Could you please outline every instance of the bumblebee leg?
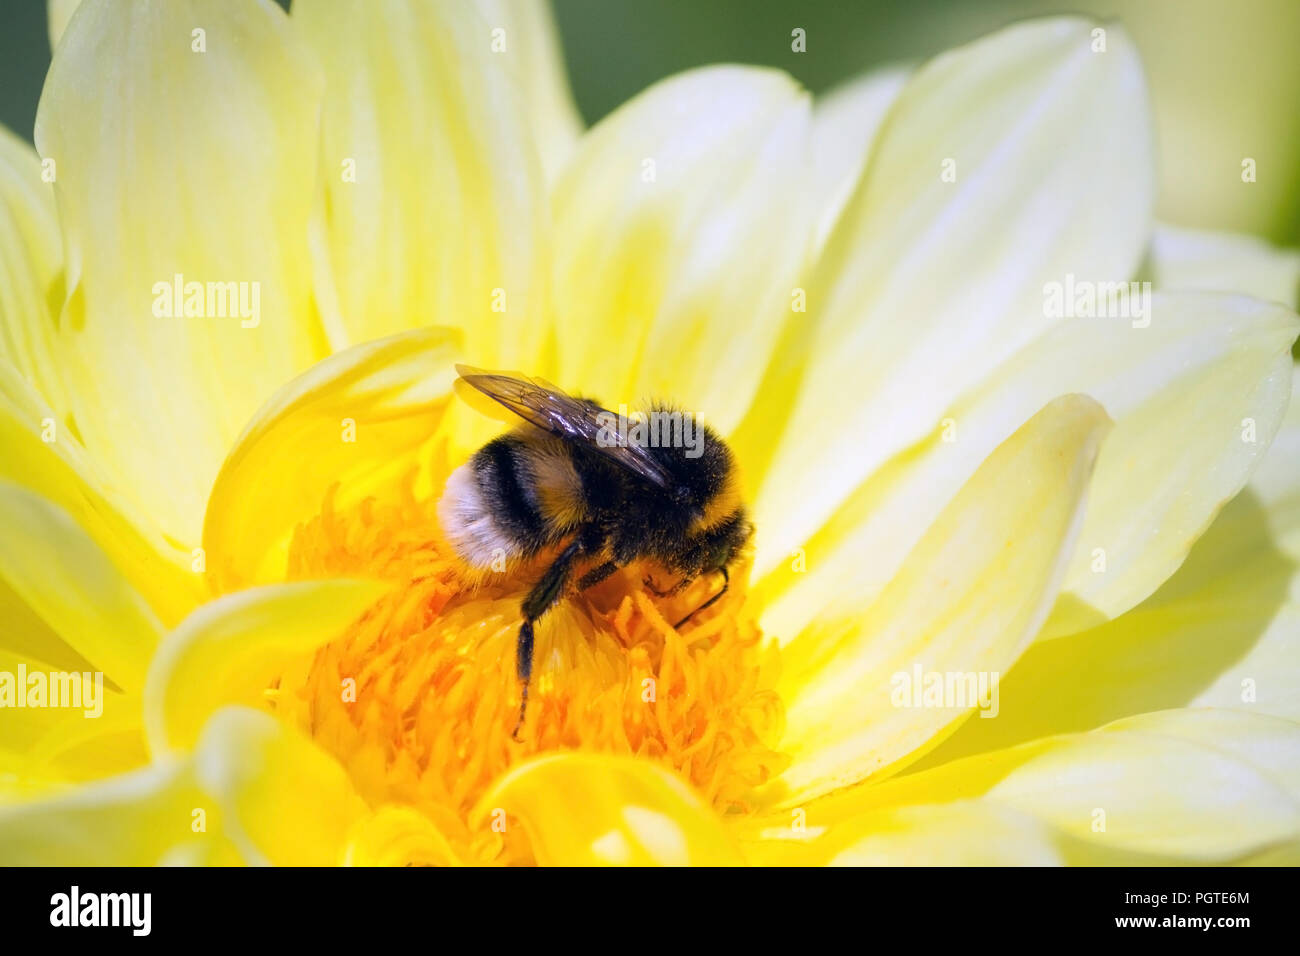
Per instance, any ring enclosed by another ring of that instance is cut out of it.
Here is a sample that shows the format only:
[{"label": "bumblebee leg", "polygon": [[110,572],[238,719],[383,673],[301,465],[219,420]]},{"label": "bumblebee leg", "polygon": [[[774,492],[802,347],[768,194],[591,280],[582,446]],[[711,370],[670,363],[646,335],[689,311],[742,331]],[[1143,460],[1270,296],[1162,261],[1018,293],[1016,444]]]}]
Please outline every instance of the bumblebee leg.
[{"label": "bumblebee leg", "polygon": [[524,618],[517,637],[517,675],[521,685],[521,700],[518,719],[511,737],[519,742],[519,732],[525,720],[533,662],[534,642],[534,624],[562,595],[575,561],[582,551],[581,543],[576,539],[561,552],[524,599],[521,608]]},{"label": "bumblebee leg", "polygon": [[532,621],[526,620],[521,624],[517,639],[517,677],[521,684],[521,701],[517,722],[512,732],[512,737],[516,742],[520,739],[518,735],[524,721],[526,712],[533,660],[534,634]]},{"label": "bumblebee leg", "polygon": [[643,584],[651,593],[660,598],[666,598],[674,596],[682,591],[692,583],[696,578],[692,575],[688,575],[684,576],[676,583],[667,590],[660,590],[655,584],[650,576],[646,575],[643,579]]},{"label": "bumblebee leg", "polygon": [[580,578],[576,586],[576,591],[581,592],[602,582],[619,569],[619,563],[613,560],[609,560],[590,570]]},{"label": "bumblebee leg", "polygon": [[663,598],[669,596],[672,591],[666,590],[660,590],[655,583],[650,575],[648,574],[643,577],[643,586],[651,593],[658,597]]},{"label": "bumblebee leg", "polygon": [[729,574],[726,567],[724,566],[718,569],[722,574],[724,582],[723,586],[719,591],[689,614],[674,625],[674,629],[677,629],[686,623],[696,614],[708,608],[720,599],[727,591],[729,587]]}]

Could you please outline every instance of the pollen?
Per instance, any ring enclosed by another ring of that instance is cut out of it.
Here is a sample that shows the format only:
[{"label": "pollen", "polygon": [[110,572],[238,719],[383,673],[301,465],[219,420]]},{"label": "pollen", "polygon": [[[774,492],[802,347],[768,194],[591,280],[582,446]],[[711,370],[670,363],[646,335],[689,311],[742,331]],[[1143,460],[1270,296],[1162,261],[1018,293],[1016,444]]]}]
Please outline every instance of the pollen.
[{"label": "pollen", "polygon": [[540,566],[470,579],[442,540],[433,501],[418,501],[409,490],[384,503],[371,498],[344,509],[328,494],[320,514],[297,528],[291,548],[290,578],[344,576],[389,579],[395,587],[335,640],[318,651],[305,674],[284,676],[274,706],[342,762],[362,796],[375,808],[393,804],[415,808],[433,822],[458,857],[467,862],[529,862],[527,845],[471,828],[470,810],[490,785],[514,764],[543,752],[578,751],[642,756],[679,773],[722,813],[744,812],[750,791],[784,769],[787,760],[774,748],[783,731],[784,711],[774,688],[779,663],[774,642],[765,642],[746,599],[743,573],[735,573],[726,596],[677,630],[671,625],[715,594],[719,581],[705,577],[671,598],[658,597],[644,581],[656,569],[632,565],[580,596],[565,596],[537,626],[535,660],[527,720],[517,741],[510,739],[521,697],[514,664],[520,602]]}]

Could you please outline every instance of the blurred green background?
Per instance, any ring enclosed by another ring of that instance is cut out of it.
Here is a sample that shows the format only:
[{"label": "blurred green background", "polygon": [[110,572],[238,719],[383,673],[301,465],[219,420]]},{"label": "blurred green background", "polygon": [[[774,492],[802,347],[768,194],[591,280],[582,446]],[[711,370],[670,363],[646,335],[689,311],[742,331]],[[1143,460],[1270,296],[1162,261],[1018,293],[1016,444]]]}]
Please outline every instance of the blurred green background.
[{"label": "blurred green background", "polygon": [[[1300,244],[1300,68],[1295,53],[1300,34],[1300,0],[858,0],[554,0],[574,95],[585,118],[592,123],[659,77],[693,66],[722,61],[768,64],[786,69],[815,93],[882,62],[920,59],[1021,17],[1077,10],[1124,23],[1141,49],[1150,77],[1160,151],[1160,217],[1175,223],[1256,233],[1278,242]],[[43,0],[0,0],[0,121],[28,138],[49,56]],[[798,26],[807,32],[807,53],[791,52],[791,31]],[[1241,183],[1242,158],[1257,160],[1257,183]]]}]

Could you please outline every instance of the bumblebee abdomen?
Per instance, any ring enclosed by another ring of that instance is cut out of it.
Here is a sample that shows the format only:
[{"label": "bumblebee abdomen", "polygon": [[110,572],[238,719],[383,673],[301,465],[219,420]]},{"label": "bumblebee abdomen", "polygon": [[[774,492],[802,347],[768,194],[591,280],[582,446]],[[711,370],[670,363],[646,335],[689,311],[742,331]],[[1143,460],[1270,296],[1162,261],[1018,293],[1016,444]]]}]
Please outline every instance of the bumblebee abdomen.
[{"label": "bumblebee abdomen", "polygon": [[582,515],[582,489],[567,447],[561,442],[524,431],[493,439],[451,475],[437,509],[444,533],[460,558],[475,568],[493,567],[503,557],[509,560],[527,559],[548,546],[556,543],[575,527]]}]

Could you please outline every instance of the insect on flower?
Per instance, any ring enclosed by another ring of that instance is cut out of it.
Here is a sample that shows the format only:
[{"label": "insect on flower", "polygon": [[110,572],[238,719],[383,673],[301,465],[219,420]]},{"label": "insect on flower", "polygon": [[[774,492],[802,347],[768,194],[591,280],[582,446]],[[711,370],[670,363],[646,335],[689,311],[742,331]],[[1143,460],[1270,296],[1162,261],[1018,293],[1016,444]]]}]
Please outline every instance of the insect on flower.
[{"label": "insect on flower", "polygon": [[[675,625],[679,627],[723,596],[729,584],[728,567],[752,536],[752,525],[740,500],[732,452],[720,437],[703,425],[700,443],[656,442],[609,427],[615,415],[591,400],[569,395],[538,378],[459,366],[458,391],[474,404],[478,402],[466,385],[499,403],[523,421],[516,429],[487,443],[449,477],[438,511],[443,527],[457,555],[474,570],[485,571],[502,552],[513,564],[528,561],[547,549],[563,546],[522,601],[523,620],[517,638],[517,673],[522,686],[519,716],[513,734],[516,740],[526,713],[533,659],[534,623],[561,598],[580,564],[590,565],[576,580],[576,592],[583,592],[630,563],[648,559],[681,576],[662,596],[676,594],[702,574],[721,573],[723,588]],[[647,411],[652,415],[671,411],[656,404]]]}]

